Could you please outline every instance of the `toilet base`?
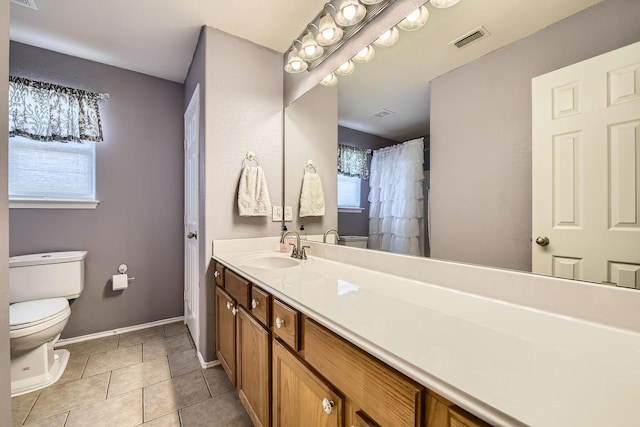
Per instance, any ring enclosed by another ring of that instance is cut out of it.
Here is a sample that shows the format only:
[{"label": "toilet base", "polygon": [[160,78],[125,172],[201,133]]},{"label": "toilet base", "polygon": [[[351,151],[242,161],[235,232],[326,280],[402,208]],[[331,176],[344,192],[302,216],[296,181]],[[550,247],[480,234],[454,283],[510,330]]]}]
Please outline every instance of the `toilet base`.
[{"label": "toilet base", "polygon": [[68,362],[70,354],[68,350],[64,349],[54,350],[51,342],[47,342],[32,350],[24,353],[11,355],[11,395],[14,397],[44,388],[56,382],[63,374]]}]

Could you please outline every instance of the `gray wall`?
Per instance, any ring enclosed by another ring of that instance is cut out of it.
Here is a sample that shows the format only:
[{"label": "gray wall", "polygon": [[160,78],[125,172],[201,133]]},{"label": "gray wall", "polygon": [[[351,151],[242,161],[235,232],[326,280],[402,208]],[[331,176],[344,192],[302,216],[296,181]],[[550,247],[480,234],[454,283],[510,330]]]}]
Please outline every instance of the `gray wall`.
[{"label": "gray wall", "polygon": [[[0,116],[0,425],[7,426],[11,424],[10,373],[9,332],[8,265],[9,248],[8,227],[9,222],[8,213],[7,184],[7,158],[8,150],[7,146],[8,124],[8,84],[2,84],[0,88]],[[9,56],[9,2],[0,2],[0,81],[8,82]]]},{"label": "gray wall", "polygon": [[640,40],[640,3],[636,0],[606,0],[590,8],[436,79],[431,84],[431,145],[432,257],[530,271],[531,265],[531,78]]},{"label": "gray wall", "polygon": [[[17,43],[11,43],[10,74],[110,94],[110,99],[100,104],[105,141],[97,144],[96,155],[96,194],[101,203],[95,210],[39,209],[10,209],[10,255],[65,250],[88,250],[84,293],[72,305],[72,315],[62,336],[71,337],[178,316],[183,314],[183,85],[153,77]],[[129,265],[129,275],[136,277],[127,290],[115,294],[109,287],[111,277],[121,262]]]},{"label": "gray wall", "polygon": [[204,246],[201,256],[201,267],[204,277],[200,285],[201,313],[206,312],[206,316],[201,316],[200,331],[200,352],[206,361],[215,359],[213,326],[214,321],[212,289],[214,284],[210,263],[212,252],[212,241],[216,239],[273,236],[279,234],[280,224],[266,217],[247,218],[238,216],[237,203],[237,186],[244,157],[247,151],[254,151],[259,158],[267,179],[272,205],[282,205],[283,179],[283,131],[282,100],[283,86],[282,54],[209,27],[204,27],[186,83],[185,97],[189,98],[197,82],[201,84],[201,98],[203,102],[201,120],[201,201],[200,222],[206,224],[206,230],[199,232]]},{"label": "gray wall", "polygon": [[[361,182],[361,202],[360,206],[364,208],[363,213],[338,213],[338,227],[339,233],[346,236],[351,235],[364,236],[368,236],[368,226],[369,204],[368,200],[369,188],[369,180],[364,178]],[[389,146],[398,144],[398,142],[385,138],[352,129],[340,126],[338,128],[338,143],[361,148],[374,150]],[[369,167],[371,162],[371,157],[369,154],[368,159]]]},{"label": "gray wall", "polygon": [[[285,202],[293,208],[293,221],[287,224],[288,230],[298,230],[303,224],[308,235],[322,234],[329,229],[338,229],[337,214],[337,129],[338,113],[337,104],[338,88],[318,85],[285,109],[285,132],[284,155],[286,162]],[[299,217],[299,203],[305,167],[310,158],[315,164],[322,183],[325,201],[325,215],[317,217]]]}]

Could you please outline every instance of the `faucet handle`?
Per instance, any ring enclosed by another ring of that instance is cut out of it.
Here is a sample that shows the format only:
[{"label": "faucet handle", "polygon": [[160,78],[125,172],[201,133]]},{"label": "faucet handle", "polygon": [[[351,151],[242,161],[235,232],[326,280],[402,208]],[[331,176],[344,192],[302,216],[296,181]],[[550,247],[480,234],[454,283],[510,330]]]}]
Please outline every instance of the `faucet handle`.
[{"label": "faucet handle", "polygon": [[294,243],[289,243],[290,246],[293,246],[292,253],[291,252],[291,257],[296,258],[298,258],[298,249]]},{"label": "faucet handle", "polygon": [[310,246],[302,246],[301,250],[300,251],[299,258],[304,260],[307,259],[307,255],[305,249],[310,248]]}]

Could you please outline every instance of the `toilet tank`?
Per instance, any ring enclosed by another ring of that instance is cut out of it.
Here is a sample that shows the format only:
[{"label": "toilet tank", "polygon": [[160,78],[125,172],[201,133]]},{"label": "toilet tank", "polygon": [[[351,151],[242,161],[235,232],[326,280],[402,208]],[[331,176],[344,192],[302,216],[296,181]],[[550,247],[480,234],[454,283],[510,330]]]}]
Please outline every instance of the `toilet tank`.
[{"label": "toilet tank", "polygon": [[340,236],[339,244],[342,245],[352,247],[362,248],[367,249],[368,237],[366,236]]},{"label": "toilet tank", "polygon": [[71,251],[69,252],[55,252],[15,256],[9,258],[9,299],[11,303],[40,299],[61,297],[71,299],[79,297],[84,287],[84,265],[87,251]]}]

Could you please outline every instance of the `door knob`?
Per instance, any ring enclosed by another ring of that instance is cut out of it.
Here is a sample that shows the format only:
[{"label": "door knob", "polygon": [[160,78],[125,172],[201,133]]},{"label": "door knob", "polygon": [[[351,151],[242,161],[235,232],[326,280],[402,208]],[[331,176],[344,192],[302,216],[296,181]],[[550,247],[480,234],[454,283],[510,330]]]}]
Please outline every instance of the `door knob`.
[{"label": "door knob", "polygon": [[196,238],[197,240],[197,232],[188,232],[186,236],[189,239],[191,239]]},{"label": "door knob", "polygon": [[537,244],[541,246],[545,246],[549,245],[550,241],[548,237],[546,236],[538,236],[535,241],[536,243]]}]

